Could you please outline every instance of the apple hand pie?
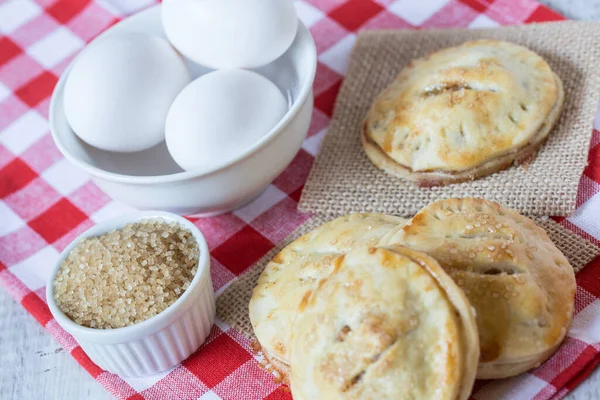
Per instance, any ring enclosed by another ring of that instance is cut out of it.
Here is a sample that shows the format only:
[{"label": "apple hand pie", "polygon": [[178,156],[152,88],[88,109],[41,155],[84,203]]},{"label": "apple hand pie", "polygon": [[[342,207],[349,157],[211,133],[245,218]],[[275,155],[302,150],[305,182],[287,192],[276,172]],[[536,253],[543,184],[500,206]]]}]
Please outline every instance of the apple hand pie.
[{"label": "apple hand pie", "polygon": [[477,377],[483,379],[503,378],[515,375],[540,365],[555,351],[566,335],[573,313],[576,283],[573,268],[544,231],[531,220],[494,202],[477,198],[439,200],[425,207],[406,224],[391,231],[381,240],[380,245],[402,245],[426,253],[436,259],[462,290],[475,309],[481,348],[481,353]]},{"label": "apple hand pie", "polygon": [[509,42],[490,40],[478,40],[442,50],[412,62],[376,99],[363,125],[362,142],[368,158],[378,167],[395,176],[417,182],[424,187],[472,180],[532,159],[558,120],[564,101],[563,83],[542,57],[526,48]]},{"label": "apple hand pie", "polygon": [[411,399],[465,400],[469,397],[475,377],[479,348],[476,324],[471,307],[464,294],[433,258],[401,246],[382,248],[361,246],[336,259],[337,271],[308,293],[301,305],[301,311],[294,323],[290,350],[291,364],[291,388],[294,399],[301,400],[326,399],[400,400]]},{"label": "apple hand pie", "polygon": [[250,320],[265,357],[282,376],[283,380],[287,381],[289,370],[289,357],[288,352],[290,337],[292,333],[292,323],[299,311],[299,307],[306,292],[314,290],[320,281],[328,276],[334,270],[334,261],[336,257],[349,251],[354,247],[361,244],[375,247],[384,235],[396,226],[405,222],[402,218],[380,214],[371,214],[363,213],[349,215],[332,220],[299,238],[290,244],[274,257],[264,269],[253,292],[249,307]]}]

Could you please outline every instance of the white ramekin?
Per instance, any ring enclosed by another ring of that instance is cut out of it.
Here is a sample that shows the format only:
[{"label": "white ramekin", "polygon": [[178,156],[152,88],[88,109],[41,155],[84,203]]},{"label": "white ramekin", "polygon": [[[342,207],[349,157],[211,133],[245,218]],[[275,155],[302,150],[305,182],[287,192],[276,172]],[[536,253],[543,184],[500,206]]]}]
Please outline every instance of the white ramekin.
[{"label": "white ramekin", "polygon": [[[215,310],[215,298],[210,273],[210,258],[207,244],[202,234],[197,227],[186,219],[172,213],[157,211],[142,211],[128,214],[99,223],[79,236],[61,253],[48,282],[46,289],[47,300],[50,311],[60,326],[74,337],[92,361],[105,370],[123,376],[144,376],[164,371],[178,364],[198,349],[207,337],[214,322]],[[96,329],[81,326],[69,319],[59,308],[54,299],[53,281],[63,261],[82,238],[101,235],[115,229],[120,229],[129,223],[159,218],[168,222],[175,221],[191,231],[198,244],[200,253],[197,273],[187,290],[169,307],[158,315],[131,326],[115,329]]]}]

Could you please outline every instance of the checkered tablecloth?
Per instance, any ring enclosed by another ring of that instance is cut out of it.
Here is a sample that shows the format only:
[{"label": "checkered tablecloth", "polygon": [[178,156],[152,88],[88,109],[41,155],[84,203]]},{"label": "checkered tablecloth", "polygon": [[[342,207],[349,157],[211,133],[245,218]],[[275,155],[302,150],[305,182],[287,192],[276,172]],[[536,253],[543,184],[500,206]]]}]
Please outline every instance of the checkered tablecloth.
[{"label": "checkered tablecloth", "polygon": [[[0,0],[0,282],[16,301],[20,302],[92,376],[116,397],[126,399],[189,399],[291,399],[291,393],[260,367],[251,350],[249,340],[218,319],[206,344],[181,365],[166,373],[144,378],[127,379],[105,372],[92,363],[73,338],[59,327],[46,306],[44,288],[49,272],[62,250],[72,239],[95,223],[130,210],[128,206],[110,199],[82,172],[62,157],[50,138],[47,118],[49,99],[58,77],[85,43],[123,17],[152,4],[154,0]],[[211,251],[211,273],[217,295],[310,216],[297,212],[297,203],[304,183],[327,126],[357,30],[378,28],[485,27],[563,19],[559,15],[531,0],[307,0],[296,2],[298,14],[314,36],[319,54],[317,74],[314,85],[315,107],[308,137],[292,163],[256,201],[233,213],[208,219],[192,219],[205,234]],[[600,360],[600,260],[595,260],[577,276],[576,315],[569,336],[558,352],[540,368],[512,379],[495,382],[477,382],[473,395],[474,399],[545,399],[562,397],[586,377]],[[600,246],[600,133],[595,130],[589,157],[589,164],[580,183],[577,212],[570,218],[557,221]]]}]

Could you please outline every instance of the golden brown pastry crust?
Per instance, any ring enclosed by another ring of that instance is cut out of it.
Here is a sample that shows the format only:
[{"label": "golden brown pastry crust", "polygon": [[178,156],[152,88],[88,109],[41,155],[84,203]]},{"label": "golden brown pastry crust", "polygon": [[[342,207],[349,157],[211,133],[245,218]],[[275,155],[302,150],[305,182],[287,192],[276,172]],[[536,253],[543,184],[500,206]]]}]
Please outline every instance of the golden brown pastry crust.
[{"label": "golden brown pastry crust", "polygon": [[382,240],[381,244],[401,244],[433,256],[464,292],[475,309],[481,347],[481,355],[477,378],[490,379],[512,376],[537,366],[548,358],[564,339],[573,314],[575,287],[574,271],[565,257],[554,245],[544,230],[529,219],[496,203],[480,199],[448,199],[434,202],[421,210],[406,224],[389,232]]},{"label": "golden brown pastry crust", "polygon": [[320,283],[314,292],[310,294],[294,324],[291,348],[291,387],[294,399],[378,399],[468,399],[474,381],[479,349],[476,326],[471,307],[463,293],[432,257],[401,246],[378,248],[360,246],[340,258],[338,270]]},{"label": "golden brown pastry crust", "polygon": [[335,258],[340,254],[344,254],[359,244],[376,246],[384,235],[393,228],[407,221],[402,218],[380,214],[359,213],[337,218],[304,235],[287,246],[266,266],[260,277],[254,290],[249,306],[250,320],[265,357],[280,374],[285,382],[289,371],[289,362],[288,351],[292,322],[298,312],[298,308],[306,292],[313,290],[321,279],[325,278],[333,271]]},{"label": "golden brown pastry crust", "polygon": [[425,186],[439,185],[470,180],[490,174],[533,157],[559,119],[564,100],[562,83],[542,58],[526,48],[507,42],[488,40],[478,40],[437,52],[415,61],[401,72],[394,82],[377,97],[364,123],[361,138],[367,156],[378,167],[395,176],[416,181]]}]

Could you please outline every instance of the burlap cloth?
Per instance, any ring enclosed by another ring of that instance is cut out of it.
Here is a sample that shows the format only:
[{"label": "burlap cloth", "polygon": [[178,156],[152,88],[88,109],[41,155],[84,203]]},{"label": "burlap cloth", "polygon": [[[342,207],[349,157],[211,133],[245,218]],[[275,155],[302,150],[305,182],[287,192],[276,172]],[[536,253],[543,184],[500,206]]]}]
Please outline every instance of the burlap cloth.
[{"label": "burlap cloth", "polygon": [[[236,329],[249,338],[254,338],[253,330],[249,319],[248,306],[253,290],[260,275],[267,263],[282,249],[294,240],[331,219],[321,215],[317,215],[305,223],[256,263],[243,275],[229,286],[217,297],[216,304],[218,318]],[[544,228],[557,247],[564,253],[576,272],[580,270],[594,258],[600,254],[600,248],[590,242],[566,229],[550,219],[539,217],[534,219],[538,225]]]},{"label": "burlap cloth", "polygon": [[[600,61],[600,22],[557,22],[478,30],[426,30],[365,31],[359,34],[351,56],[349,68],[335,105],[333,117],[302,194],[299,206],[300,211],[340,215],[361,211],[410,216],[429,203],[440,198],[459,197],[480,197],[496,201],[525,215],[568,215],[574,211],[579,180],[587,161],[589,143],[600,90],[600,76],[597,72]],[[480,38],[486,38],[506,40],[525,46],[540,54],[563,81],[566,95],[566,104],[560,120],[536,158],[527,166],[513,167],[479,180],[442,187],[424,188],[389,175],[373,166],[364,154],[360,139],[361,123],[378,93],[387,86],[410,61],[443,48]]]}]

